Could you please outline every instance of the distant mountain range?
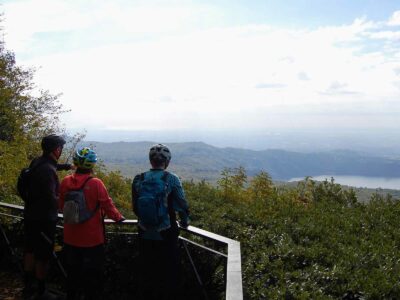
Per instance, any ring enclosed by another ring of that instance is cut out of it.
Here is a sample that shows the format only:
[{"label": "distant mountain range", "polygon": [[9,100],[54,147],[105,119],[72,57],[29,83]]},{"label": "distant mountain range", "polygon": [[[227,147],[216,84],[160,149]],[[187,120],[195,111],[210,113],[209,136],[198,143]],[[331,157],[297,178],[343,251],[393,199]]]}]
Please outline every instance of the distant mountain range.
[{"label": "distant mountain range", "polygon": [[[315,176],[324,174],[335,175],[350,175],[384,177],[400,177],[400,160],[381,157],[374,157],[352,151],[344,150],[310,153],[303,153],[272,149],[259,151],[235,148],[219,148],[200,142],[189,142],[185,143],[168,143],[172,153],[172,159],[169,169],[185,179],[203,179],[212,181],[218,178],[223,168],[232,168],[243,166],[250,176],[263,171],[268,172],[274,180],[286,180],[296,177]],[[124,175],[130,177],[149,168],[148,157],[148,151],[153,142],[115,142],[111,143],[95,142],[85,142],[81,145],[92,145],[98,153],[100,159],[105,163],[108,168],[121,170]]]},{"label": "distant mountain range", "polygon": [[211,130],[200,128],[183,130],[119,130],[113,129],[111,130],[92,128],[87,132],[86,139],[91,141],[108,142],[115,142],[124,141],[128,142],[149,141],[162,141],[166,143],[182,143],[196,141],[201,141],[219,147],[232,147],[244,149],[260,150],[269,149],[279,149],[297,152],[311,152],[330,151],[338,149],[348,149],[374,156],[399,156],[400,140],[398,136],[399,129],[394,127],[390,129],[352,129],[348,128],[344,129],[339,127],[329,131],[325,128],[294,129],[296,128],[280,129],[263,129]]}]

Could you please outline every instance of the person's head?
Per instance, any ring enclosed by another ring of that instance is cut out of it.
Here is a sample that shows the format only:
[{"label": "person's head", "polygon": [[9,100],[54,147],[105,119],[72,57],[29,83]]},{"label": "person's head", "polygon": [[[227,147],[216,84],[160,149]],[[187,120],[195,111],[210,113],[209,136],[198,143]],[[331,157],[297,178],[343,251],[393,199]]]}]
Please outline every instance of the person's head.
[{"label": "person's head", "polygon": [[87,173],[92,171],[97,161],[97,155],[95,151],[87,147],[84,147],[79,149],[74,153],[73,160],[74,165],[77,167],[77,172]]},{"label": "person's head", "polygon": [[61,155],[64,146],[66,142],[64,138],[58,135],[53,134],[46,136],[44,136],[41,142],[41,146],[44,155],[48,155],[52,156],[56,160],[58,160]]},{"label": "person's head", "polygon": [[151,164],[153,168],[158,169],[166,169],[168,166],[171,159],[171,153],[168,147],[162,144],[156,144],[151,147],[149,153],[149,159]]}]

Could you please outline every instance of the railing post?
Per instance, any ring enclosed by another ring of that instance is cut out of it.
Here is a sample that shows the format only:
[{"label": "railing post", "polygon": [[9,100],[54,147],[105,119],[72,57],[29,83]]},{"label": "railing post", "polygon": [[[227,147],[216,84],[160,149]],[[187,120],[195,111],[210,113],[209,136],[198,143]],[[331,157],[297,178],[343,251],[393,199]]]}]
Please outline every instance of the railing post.
[{"label": "railing post", "polygon": [[243,298],[242,276],[241,269],[241,258],[240,243],[233,240],[228,243],[228,252],[227,275],[226,298],[226,300],[242,300]]}]

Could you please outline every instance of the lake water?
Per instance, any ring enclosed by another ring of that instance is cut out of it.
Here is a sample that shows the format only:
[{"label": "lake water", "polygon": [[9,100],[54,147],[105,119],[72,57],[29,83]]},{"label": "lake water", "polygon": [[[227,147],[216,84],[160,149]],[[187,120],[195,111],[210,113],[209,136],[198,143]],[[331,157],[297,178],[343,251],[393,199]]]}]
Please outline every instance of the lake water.
[{"label": "lake water", "polygon": [[[336,175],[320,175],[318,176],[312,176],[313,180],[322,181],[326,179],[330,180],[332,176],[335,180],[335,182],[341,184],[355,187],[378,188],[395,189],[400,190],[400,178],[394,178],[372,177],[358,176]],[[305,178],[293,178],[288,181],[299,181]]]}]

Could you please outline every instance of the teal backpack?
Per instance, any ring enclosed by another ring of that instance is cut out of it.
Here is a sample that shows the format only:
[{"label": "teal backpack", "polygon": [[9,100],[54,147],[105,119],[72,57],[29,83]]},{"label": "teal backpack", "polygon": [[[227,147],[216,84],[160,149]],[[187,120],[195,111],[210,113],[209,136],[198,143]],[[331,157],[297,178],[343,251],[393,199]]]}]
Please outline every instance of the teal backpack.
[{"label": "teal backpack", "polygon": [[154,230],[159,231],[170,226],[170,223],[168,209],[168,185],[167,178],[169,173],[165,171],[161,177],[157,176],[153,176],[153,174],[143,173],[140,175],[140,179],[138,187],[138,197],[136,201],[136,205],[139,221],[139,225],[145,230]]}]

